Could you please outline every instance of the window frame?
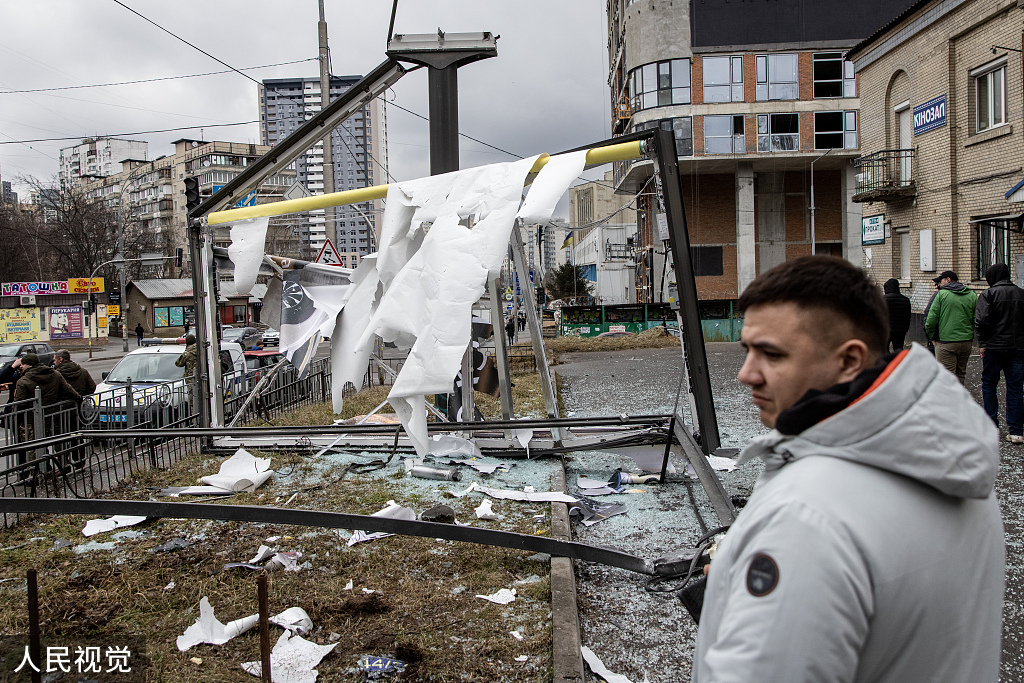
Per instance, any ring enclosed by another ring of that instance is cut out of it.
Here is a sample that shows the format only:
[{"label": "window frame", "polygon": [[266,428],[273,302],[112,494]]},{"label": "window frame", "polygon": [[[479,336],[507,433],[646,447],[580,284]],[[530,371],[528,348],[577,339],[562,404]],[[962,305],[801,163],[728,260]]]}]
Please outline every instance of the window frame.
[{"label": "window frame", "polygon": [[[724,114],[722,115],[706,115],[703,117],[704,131],[704,155],[719,154],[745,154],[745,126],[744,115],[740,114]],[[708,119],[730,119],[729,125],[730,131],[728,136],[722,135],[708,136]],[[730,141],[730,151],[726,152],[722,151],[714,152],[709,151],[709,146],[708,142],[709,138],[719,140],[728,138]],[[740,123],[740,129],[737,133],[736,126],[737,119]]]},{"label": "window frame", "polygon": [[[836,110],[832,111],[813,111],[814,141],[814,150],[837,149],[844,150],[857,149],[857,110]],[[825,131],[819,132],[818,125],[818,117],[822,114],[840,114],[842,121],[842,129],[838,131]],[[819,145],[818,135],[841,135],[843,144],[839,147],[824,147]]]},{"label": "window frame", "polygon": [[[841,52],[814,52],[812,56],[812,99],[837,99],[851,97],[856,97],[856,77],[854,64],[845,59],[845,54]],[[815,66],[821,62],[840,62],[840,73],[839,78],[817,78],[815,72]],[[836,95],[818,95],[816,86],[820,83],[838,83],[840,94]]]},{"label": "window frame", "polygon": [[[777,112],[779,113],[757,114],[757,153],[779,152],[800,151],[800,128],[799,113],[793,112]],[[797,123],[797,133],[773,133],[771,127],[771,122],[772,118],[781,116],[795,116]],[[795,139],[796,146],[792,149],[775,148],[771,139],[778,136],[785,136],[789,138]],[[761,133],[762,127],[762,121],[766,122],[765,133]],[[768,145],[762,149],[762,140],[768,140]]]},{"label": "window frame", "polygon": [[[745,102],[744,89],[744,73],[743,56],[729,55],[711,55],[702,58],[702,102],[711,104],[733,102]],[[708,71],[706,67],[709,60],[727,60],[728,83],[708,83]],[[718,89],[726,88],[729,93],[729,100],[710,100],[707,95],[709,88]]]},{"label": "window frame", "polygon": [[[693,146],[693,129],[691,116],[683,116],[658,119],[634,125],[632,131],[637,132],[653,128],[660,127],[666,130],[671,130],[665,127],[664,123],[671,122],[671,129],[676,140],[677,152],[677,156],[682,157],[690,157],[694,155]],[[689,137],[682,136],[677,133],[676,121],[677,123],[689,122]],[[685,141],[688,139],[689,143],[688,147],[679,145],[681,140]]]},{"label": "window frame", "polygon": [[[663,106],[692,104],[692,60],[688,58],[663,60],[642,65],[631,70],[629,74],[629,90],[631,107],[633,112],[652,109]],[[654,87],[650,89],[645,88],[648,77],[654,80]],[[667,76],[667,86],[663,87],[662,76]],[[662,66],[667,67],[667,74],[662,73]],[[680,92],[680,99],[676,100],[676,91]],[[663,93],[667,93],[667,97],[663,97]],[[652,98],[649,105],[648,97]]]},{"label": "window frame", "polygon": [[[1009,221],[989,221],[977,223],[977,258],[978,267],[976,275],[977,279],[984,279],[987,268],[996,263],[1002,263],[1009,264],[1011,256],[1011,246]],[[991,262],[986,258],[984,232],[989,233],[991,246],[990,252]],[[1000,245],[1002,253],[1000,255]],[[997,223],[1003,226],[999,227]]]},{"label": "window frame", "polygon": [[[800,96],[799,89],[799,53],[793,52],[761,54],[755,56],[755,101],[788,101],[799,100]],[[794,61],[794,81],[772,80],[772,60],[781,57],[792,57]],[[795,85],[795,95],[791,97],[771,97],[772,85]]]},{"label": "window frame", "polygon": [[[1008,56],[1004,55],[996,60],[972,70],[970,74],[973,90],[973,96],[975,111],[974,121],[975,133],[979,133],[1003,126],[1008,125],[1009,106],[1007,101],[1009,88],[1007,83],[1008,69]],[[985,107],[988,121],[982,122],[982,83],[986,84]],[[994,112],[996,103],[997,90],[1002,97],[998,103],[1001,107],[1001,119],[996,123]],[[1001,82],[1000,88],[992,87],[997,73]]]}]

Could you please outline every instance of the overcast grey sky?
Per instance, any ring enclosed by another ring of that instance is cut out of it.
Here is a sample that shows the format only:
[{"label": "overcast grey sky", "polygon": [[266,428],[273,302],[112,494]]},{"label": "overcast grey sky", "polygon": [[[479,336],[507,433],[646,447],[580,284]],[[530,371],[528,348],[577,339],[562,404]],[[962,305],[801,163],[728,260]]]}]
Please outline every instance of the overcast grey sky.
[{"label": "overcast grey sky", "polygon": [[[236,73],[125,86],[20,94],[4,91],[126,81],[222,70],[222,65],[157,29],[111,0],[35,0],[4,3],[4,30],[0,37],[0,141],[74,136],[81,137],[197,125],[257,120],[257,85]],[[554,152],[610,136],[604,3],[592,0],[400,0],[395,33],[490,31],[499,35],[498,56],[460,69],[460,131],[524,156],[542,152]],[[125,4],[236,68],[315,58],[317,53],[318,0],[177,0],[173,2],[122,0]],[[383,60],[391,5],[389,0],[325,0],[334,74],[364,74]],[[388,147],[391,172],[399,181],[428,174],[427,122],[389,106],[388,111]],[[76,141],[0,145],[0,173],[5,181],[25,174],[47,179],[57,174],[59,149]],[[400,105],[427,116],[427,73],[418,71],[404,77],[388,95]],[[258,125],[204,129],[203,139],[259,143]],[[462,139],[462,167],[512,160],[509,156]],[[150,159],[173,152],[170,142],[181,137],[200,137],[199,129],[132,136],[149,141]],[[319,75],[316,61],[247,72],[256,79]]]}]

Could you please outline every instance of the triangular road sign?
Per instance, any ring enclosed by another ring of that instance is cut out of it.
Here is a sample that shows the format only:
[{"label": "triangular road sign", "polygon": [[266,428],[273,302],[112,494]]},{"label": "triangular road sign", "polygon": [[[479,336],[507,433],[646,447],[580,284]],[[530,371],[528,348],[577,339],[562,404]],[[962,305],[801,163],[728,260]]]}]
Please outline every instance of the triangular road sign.
[{"label": "triangular road sign", "polygon": [[327,238],[314,262],[317,263],[326,265],[339,266],[343,266],[341,259],[332,242]]}]

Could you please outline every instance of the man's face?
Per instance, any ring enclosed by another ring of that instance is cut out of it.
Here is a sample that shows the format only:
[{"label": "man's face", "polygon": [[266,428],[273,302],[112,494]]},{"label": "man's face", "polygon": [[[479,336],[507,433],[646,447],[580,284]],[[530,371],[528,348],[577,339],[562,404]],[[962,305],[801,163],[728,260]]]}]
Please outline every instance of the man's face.
[{"label": "man's face", "polygon": [[761,421],[765,426],[774,427],[779,413],[795,404],[810,389],[825,390],[837,383],[851,379],[857,372],[852,373],[844,351],[845,344],[833,349],[818,336],[811,333],[816,323],[821,324],[819,317],[793,303],[755,305],[747,309],[740,341],[748,353],[738,376],[739,381],[751,388],[753,403],[759,408]]},{"label": "man's face", "polygon": [[936,285],[936,289],[937,289],[948,284],[953,281],[949,278],[947,277],[939,280],[939,281]]},{"label": "man's face", "polygon": [[54,367],[58,366],[65,361],[63,358],[59,356],[55,356],[53,362]]}]

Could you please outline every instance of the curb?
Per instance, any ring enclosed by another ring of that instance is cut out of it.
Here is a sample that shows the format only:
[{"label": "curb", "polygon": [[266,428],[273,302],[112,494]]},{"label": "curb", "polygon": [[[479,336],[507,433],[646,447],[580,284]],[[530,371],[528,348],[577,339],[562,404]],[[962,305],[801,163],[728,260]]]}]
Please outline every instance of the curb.
[{"label": "curb", "polygon": [[[551,590],[553,683],[581,683],[585,681],[582,654],[578,607],[573,562],[570,558],[552,557],[550,575]],[[552,537],[562,540],[572,540],[567,505],[563,503],[551,503],[552,515]],[[565,460],[559,459],[558,465],[552,473],[550,490],[565,493]]]}]

